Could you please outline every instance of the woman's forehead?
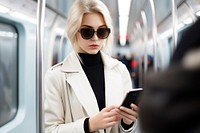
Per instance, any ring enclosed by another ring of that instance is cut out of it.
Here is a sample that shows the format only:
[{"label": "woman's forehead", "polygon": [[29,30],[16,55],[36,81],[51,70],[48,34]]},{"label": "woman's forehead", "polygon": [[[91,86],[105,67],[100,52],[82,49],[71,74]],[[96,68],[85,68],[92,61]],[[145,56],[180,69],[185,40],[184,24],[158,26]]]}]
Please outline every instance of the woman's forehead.
[{"label": "woman's forehead", "polygon": [[87,13],[83,15],[82,21],[81,25],[84,25],[94,27],[98,27],[106,25],[104,19],[104,17],[99,13]]}]

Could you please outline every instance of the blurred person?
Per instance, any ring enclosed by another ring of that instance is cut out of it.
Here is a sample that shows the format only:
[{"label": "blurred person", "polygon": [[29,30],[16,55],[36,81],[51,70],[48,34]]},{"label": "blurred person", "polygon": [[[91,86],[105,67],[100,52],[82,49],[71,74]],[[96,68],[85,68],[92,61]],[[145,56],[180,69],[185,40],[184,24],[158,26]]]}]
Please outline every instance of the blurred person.
[{"label": "blurred person", "polygon": [[[199,63],[200,53],[200,49],[198,52],[198,57],[197,54],[193,54],[193,59],[189,60],[186,64],[182,65],[174,65],[170,67],[165,71],[157,73],[151,74],[149,75],[144,88],[144,92],[141,99],[139,117],[140,115],[141,126],[145,133],[187,133],[200,133],[200,95],[199,91],[200,87],[200,77],[199,79],[200,71],[200,61]],[[195,60],[192,65],[191,60]],[[199,64],[196,64],[197,61]]]},{"label": "blurred person", "polygon": [[[147,58],[147,65],[148,71],[151,71],[153,68],[154,61],[153,60],[153,56],[152,55],[148,55]],[[144,66],[144,59],[143,61],[143,68]]]},{"label": "blurred person", "polygon": [[138,108],[135,104],[131,104],[129,109],[120,105],[128,91],[132,90],[132,82],[128,71],[125,65],[116,59],[112,58],[107,52],[110,45],[112,45],[112,29],[111,18],[107,7],[99,0],[75,0],[69,11],[67,23],[67,35],[73,46],[73,51],[65,58],[63,62],[57,64],[48,70],[45,76],[45,99],[44,103],[45,125],[45,132],[70,133],[135,133],[137,125]]},{"label": "blurred person", "polygon": [[120,61],[124,64],[125,64],[129,72],[131,72],[131,60],[129,56],[130,55],[121,55],[121,58],[119,58],[119,62]]},{"label": "blurred person", "polygon": [[179,43],[178,44],[172,57],[171,63],[178,63],[184,56],[188,51],[193,50],[199,47],[200,47],[200,39],[199,35],[200,31],[200,19],[199,19],[185,31],[182,36]]},{"label": "blurred person", "polygon": [[150,73],[148,76],[144,86],[144,91],[141,98],[140,109],[139,114],[140,118],[140,122],[141,128],[144,133],[200,133],[200,95],[199,91],[200,87],[200,77],[199,79],[200,71],[200,41],[199,37],[200,27],[200,21],[198,20],[184,35],[177,48],[172,59],[172,63],[169,68],[164,71],[155,73]]},{"label": "blurred person", "polygon": [[135,88],[139,88],[139,63],[137,59],[136,61],[136,59],[133,54],[131,61],[130,65],[131,63],[130,67],[131,65],[131,77],[133,81],[134,85]]}]

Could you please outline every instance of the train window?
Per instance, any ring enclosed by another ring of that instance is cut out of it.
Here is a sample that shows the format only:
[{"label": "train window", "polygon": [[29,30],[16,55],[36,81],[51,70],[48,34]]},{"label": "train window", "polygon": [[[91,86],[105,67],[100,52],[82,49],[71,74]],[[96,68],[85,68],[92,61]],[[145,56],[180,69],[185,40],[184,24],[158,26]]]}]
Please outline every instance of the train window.
[{"label": "train window", "polygon": [[66,57],[68,53],[67,54],[68,50],[67,39],[68,38],[64,37],[62,43],[62,53],[61,60],[62,60]]},{"label": "train window", "polygon": [[68,47],[67,43],[67,39],[65,36],[62,40],[62,37],[58,35],[57,37],[56,35],[55,42],[53,48],[53,58],[52,65],[58,64],[57,63],[62,61],[68,53],[67,52],[68,48],[67,45]]},{"label": "train window", "polygon": [[53,58],[52,65],[54,65],[58,63],[59,61],[60,48],[60,44],[61,36],[56,36],[55,41],[53,48]]},{"label": "train window", "polygon": [[18,97],[17,95],[18,91],[18,80],[17,76],[18,72],[17,57],[17,49],[18,35],[16,30],[14,26],[10,25],[9,24],[0,22],[0,127],[7,123],[14,118],[17,112],[18,100],[17,101]]}]

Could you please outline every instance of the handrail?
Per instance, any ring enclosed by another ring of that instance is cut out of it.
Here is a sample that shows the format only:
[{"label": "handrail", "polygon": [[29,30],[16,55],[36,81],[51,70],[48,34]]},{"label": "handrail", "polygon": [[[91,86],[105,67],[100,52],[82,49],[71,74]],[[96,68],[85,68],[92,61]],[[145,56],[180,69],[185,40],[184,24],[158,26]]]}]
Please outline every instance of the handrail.
[{"label": "handrail", "polygon": [[43,99],[43,33],[44,35],[43,31],[45,16],[45,5],[46,1],[44,0],[38,0],[37,11],[37,36],[36,53],[36,123],[37,121],[36,126],[37,133],[43,133],[43,105],[42,107]]},{"label": "handrail", "polygon": [[[139,86],[141,87],[142,86],[143,76],[142,69],[143,71],[142,62],[142,55],[141,57],[142,53],[140,53],[138,58],[139,68],[138,66],[139,72]],[[141,23],[140,25],[139,21],[136,22],[136,27],[139,34],[139,38],[138,36],[139,39],[141,35],[142,38],[142,32]]]},{"label": "handrail", "polygon": [[146,73],[148,69],[148,59],[147,61],[148,56],[147,45],[148,38],[147,23],[147,18],[145,13],[142,9],[141,13],[143,24],[144,37],[143,35],[144,39],[145,48],[144,53],[144,72]]},{"label": "handrail", "polygon": [[173,28],[173,38],[172,36],[173,42],[173,53],[176,48],[177,42],[177,5],[176,0],[171,0],[172,4],[172,20],[173,26],[172,24]]},{"label": "handrail", "polygon": [[152,33],[153,38],[154,46],[153,44],[154,48],[154,52],[153,50],[154,54],[154,70],[157,71],[158,67],[157,58],[158,60],[157,53],[157,27],[155,14],[155,10],[154,1],[153,0],[149,0],[151,8],[152,16],[152,26],[153,24]]}]

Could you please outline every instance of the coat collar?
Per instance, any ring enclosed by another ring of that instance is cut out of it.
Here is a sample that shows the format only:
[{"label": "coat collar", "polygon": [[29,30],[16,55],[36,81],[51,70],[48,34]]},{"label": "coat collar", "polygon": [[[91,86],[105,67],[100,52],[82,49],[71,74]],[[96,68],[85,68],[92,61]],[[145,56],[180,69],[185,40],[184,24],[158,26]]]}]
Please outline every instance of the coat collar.
[{"label": "coat collar", "polygon": [[[74,51],[72,52],[68,55],[63,62],[63,64],[61,70],[64,72],[79,72],[80,70],[80,68],[81,66],[77,55]],[[102,52],[101,53],[102,59],[105,67],[107,67],[111,69],[113,67],[118,64],[118,61],[116,59],[110,60],[111,57],[110,57],[106,54]]]}]

